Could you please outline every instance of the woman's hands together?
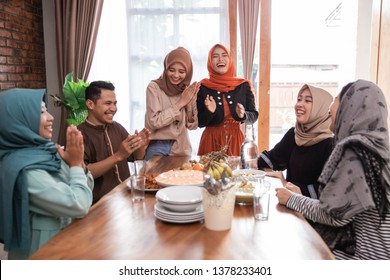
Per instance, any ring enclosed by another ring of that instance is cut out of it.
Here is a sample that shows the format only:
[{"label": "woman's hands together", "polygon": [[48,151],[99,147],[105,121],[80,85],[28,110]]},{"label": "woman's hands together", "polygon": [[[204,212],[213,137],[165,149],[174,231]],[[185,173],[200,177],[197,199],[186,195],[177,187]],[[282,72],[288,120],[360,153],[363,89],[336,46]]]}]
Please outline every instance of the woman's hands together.
[{"label": "woman's hands together", "polygon": [[57,147],[57,152],[66,163],[71,167],[75,166],[79,166],[85,168],[84,161],[84,149],[83,136],[81,132],[75,126],[71,125],[67,128],[66,139],[66,146],[64,151],[59,144]]},{"label": "woman's hands together", "polygon": [[284,188],[276,188],[276,196],[278,199],[280,204],[285,205],[286,205],[289,199],[293,193],[299,194],[302,195],[299,187],[290,182],[287,182]]},{"label": "woman's hands together", "polygon": [[200,87],[200,83],[196,82],[193,82],[190,86],[186,87],[182,93],[180,98],[178,102],[176,104],[179,109],[184,108],[185,106],[188,111],[192,111],[192,107],[196,99],[196,97]]},{"label": "woman's hands together", "polygon": [[281,180],[282,184],[284,187],[280,188],[276,188],[276,195],[278,199],[280,204],[285,205],[293,193],[299,194],[302,195],[300,188],[296,185],[290,182],[286,181],[282,171],[280,171],[268,170],[267,172],[266,170],[266,175],[270,177],[278,178]]}]

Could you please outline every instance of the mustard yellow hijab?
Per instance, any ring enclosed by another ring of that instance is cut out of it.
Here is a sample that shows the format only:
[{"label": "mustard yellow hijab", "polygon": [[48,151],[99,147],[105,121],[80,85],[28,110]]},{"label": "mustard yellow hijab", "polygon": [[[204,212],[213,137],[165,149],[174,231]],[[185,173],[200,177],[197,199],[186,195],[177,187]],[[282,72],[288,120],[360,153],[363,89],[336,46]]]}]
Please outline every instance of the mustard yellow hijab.
[{"label": "mustard yellow hijab", "polygon": [[323,89],[319,88],[309,85],[305,84],[300,90],[298,94],[302,92],[307,89],[311,92],[313,102],[312,109],[309,119],[307,123],[303,124],[296,123],[295,128],[295,141],[298,146],[311,146],[316,144],[328,138],[331,138],[333,135],[329,128],[331,121],[329,113],[329,107],[333,100],[332,95]]}]

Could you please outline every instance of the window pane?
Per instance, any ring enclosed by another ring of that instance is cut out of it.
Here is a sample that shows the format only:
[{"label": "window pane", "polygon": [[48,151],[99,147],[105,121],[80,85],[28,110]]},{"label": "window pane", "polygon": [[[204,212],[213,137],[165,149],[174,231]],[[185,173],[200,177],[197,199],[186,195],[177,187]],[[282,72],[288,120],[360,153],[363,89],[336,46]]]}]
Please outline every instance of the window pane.
[{"label": "window pane", "polygon": [[136,8],[172,8],[175,1],[173,0],[128,0],[128,3],[129,7]]},{"label": "window pane", "polygon": [[[163,61],[167,53],[178,46],[182,46],[189,50],[193,61],[194,70],[193,81],[198,81],[208,76],[207,67],[207,57],[209,49],[216,43],[222,43],[228,45],[228,25],[227,0],[201,1],[192,1],[127,1],[127,8],[128,21],[129,71],[130,105],[130,130],[140,129],[144,126],[145,100],[146,88],[150,81],[159,77],[163,70]],[[194,156],[197,152],[199,141],[202,130],[190,131],[190,135]]]},{"label": "window pane", "polygon": [[[367,8],[364,15],[359,15],[358,8],[360,1],[321,0],[316,1],[308,0],[278,0],[272,2],[272,30],[270,110],[270,149],[276,144],[288,129],[295,125],[295,117],[294,106],[298,92],[303,84],[308,83],[325,89],[335,96],[344,84],[359,78],[369,79],[369,77],[359,75],[357,67],[358,61],[363,60],[366,54],[358,54],[357,49],[363,45],[357,45],[359,36],[365,36],[365,28],[360,27],[357,33],[359,18],[365,18],[371,14]],[[366,70],[370,66],[365,64]],[[365,40],[368,45],[369,40]]]}]

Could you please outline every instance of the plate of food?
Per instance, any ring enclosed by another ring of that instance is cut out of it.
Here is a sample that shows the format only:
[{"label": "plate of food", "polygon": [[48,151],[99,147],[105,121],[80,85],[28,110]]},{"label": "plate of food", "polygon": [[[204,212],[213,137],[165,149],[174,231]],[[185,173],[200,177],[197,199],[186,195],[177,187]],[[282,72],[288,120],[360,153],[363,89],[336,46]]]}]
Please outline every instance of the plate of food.
[{"label": "plate of food", "polygon": [[182,185],[191,186],[202,186],[204,182],[204,172],[197,170],[172,170],[162,173],[155,177],[155,180],[157,184],[164,187],[169,186],[178,186]]},{"label": "plate of food", "polygon": [[159,174],[153,173],[151,174],[142,174],[146,177],[145,186],[145,192],[156,192],[161,189],[165,187],[163,186],[158,185],[155,179]]}]

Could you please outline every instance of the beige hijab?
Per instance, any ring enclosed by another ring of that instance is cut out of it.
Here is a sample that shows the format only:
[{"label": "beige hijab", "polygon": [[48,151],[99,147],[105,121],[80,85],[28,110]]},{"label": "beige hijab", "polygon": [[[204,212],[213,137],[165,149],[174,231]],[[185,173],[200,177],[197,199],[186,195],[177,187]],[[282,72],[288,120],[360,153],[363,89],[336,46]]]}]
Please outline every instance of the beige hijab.
[{"label": "beige hijab", "polygon": [[[164,70],[162,74],[159,78],[154,80],[165,93],[169,96],[174,96],[182,93],[185,88],[190,84],[192,77],[193,73],[193,69],[192,60],[190,54],[186,49],[182,47],[178,47],[167,54],[164,60]],[[186,71],[186,76],[182,83],[175,85],[170,82],[167,76],[167,72],[170,66],[175,63],[179,63],[182,64]]]},{"label": "beige hijab", "polygon": [[329,107],[333,100],[333,98],[330,93],[320,88],[305,84],[300,90],[299,94],[307,89],[311,92],[313,103],[312,110],[308,121],[306,124],[302,124],[296,123],[295,130],[295,141],[298,146],[311,146],[316,144],[324,140],[324,139],[331,138],[333,135],[329,128],[331,121],[329,113]]}]

